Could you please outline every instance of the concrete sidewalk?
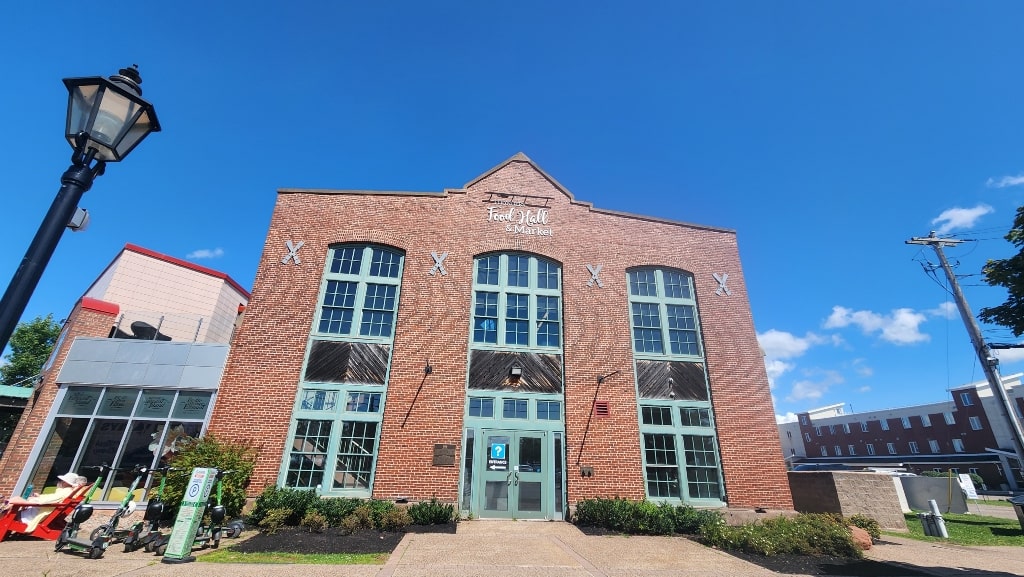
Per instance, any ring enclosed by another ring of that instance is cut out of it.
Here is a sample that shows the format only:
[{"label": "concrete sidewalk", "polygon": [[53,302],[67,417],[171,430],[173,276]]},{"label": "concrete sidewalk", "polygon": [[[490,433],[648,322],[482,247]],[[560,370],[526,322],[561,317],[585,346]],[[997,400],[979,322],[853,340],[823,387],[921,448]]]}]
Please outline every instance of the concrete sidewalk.
[{"label": "concrete sidewalk", "polygon": [[[456,534],[407,534],[384,566],[206,564],[199,562],[175,565],[160,563],[160,559],[143,551],[125,553],[116,545],[97,561],[72,554],[53,552],[53,542],[30,540],[0,542],[0,567],[6,575],[52,577],[110,577],[133,576],[232,577],[266,576],[270,577],[321,576],[362,577],[505,577],[528,576],[575,577],[770,576],[776,573],[680,537],[588,536],[566,522],[524,522],[474,521],[461,523]],[[869,559],[897,563],[911,569],[942,576],[983,575],[993,577],[1024,575],[1024,547],[960,547],[890,537],[867,553]]]},{"label": "concrete sidewalk", "polygon": [[920,541],[906,538],[892,537],[887,535],[882,538],[883,542],[865,553],[867,558],[896,564],[941,577],[954,576],[968,576],[1007,577],[1024,575],[1024,547],[959,546],[946,543]]}]

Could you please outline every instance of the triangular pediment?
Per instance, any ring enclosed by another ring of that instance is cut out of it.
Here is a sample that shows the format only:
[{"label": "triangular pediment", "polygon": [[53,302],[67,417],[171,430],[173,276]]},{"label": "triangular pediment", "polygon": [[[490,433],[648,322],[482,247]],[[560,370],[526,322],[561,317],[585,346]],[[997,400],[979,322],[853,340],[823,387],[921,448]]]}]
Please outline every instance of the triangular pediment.
[{"label": "triangular pediment", "polygon": [[[562,195],[571,202],[576,202],[574,195],[565,187],[541,168],[521,151],[511,157],[488,170],[466,184],[463,189],[469,190],[477,188],[496,175],[510,171],[521,172],[525,169],[533,172],[549,184],[548,189],[553,189]],[[530,191],[520,191],[502,190],[495,193],[515,195],[528,195]]]}]

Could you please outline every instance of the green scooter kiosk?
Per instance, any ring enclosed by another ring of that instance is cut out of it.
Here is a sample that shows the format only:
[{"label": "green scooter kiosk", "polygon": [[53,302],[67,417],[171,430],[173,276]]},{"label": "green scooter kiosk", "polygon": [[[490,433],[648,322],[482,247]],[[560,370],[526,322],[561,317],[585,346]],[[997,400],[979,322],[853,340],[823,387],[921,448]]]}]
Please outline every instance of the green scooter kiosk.
[{"label": "green scooter kiosk", "polygon": [[193,544],[197,529],[202,520],[208,501],[210,493],[216,481],[217,470],[213,468],[195,468],[193,470],[162,559],[162,563],[183,563],[195,561],[195,556],[191,555]]}]

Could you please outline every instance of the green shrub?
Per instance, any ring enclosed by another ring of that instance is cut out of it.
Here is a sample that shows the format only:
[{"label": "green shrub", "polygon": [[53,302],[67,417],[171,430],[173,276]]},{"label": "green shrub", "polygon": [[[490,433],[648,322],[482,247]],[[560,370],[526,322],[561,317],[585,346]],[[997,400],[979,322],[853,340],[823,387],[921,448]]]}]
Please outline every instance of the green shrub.
[{"label": "green shrub", "polygon": [[856,514],[847,518],[847,523],[865,530],[870,536],[873,541],[879,540],[881,536],[881,531],[879,523],[874,519],[866,515],[860,514]]},{"label": "green shrub", "polygon": [[719,511],[710,509],[697,509],[688,505],[681,505],[674,508],[673,514],[676,533],[680,534],[695,535],[699,534],[702,527],[709,524],[715,524],[724,523],[724,519]]},{"label": "green shrub", "polygon": [[408,513],[411,518],[412,524],[421,525],[448,524],[452,522],[456,514],[454,504],[440,502],[436,498],[432,498],[428,501],[422,501],[414,504],[408,507]]},{"label": "green shrub", "polygon": [[374,527],[373,514],[373,510],[369,505],[364,503],[356,507],[353,512],[346,520],[351,519],[355,519],[357,529],[371,529]]},{"label": "green shrub", "polygon": [[625,520],[625,531],[630,534],[657,535],[668,535],[674,533],[674,516],[673,507],[667,505],[659,506],[649,501],[643,500],[632,505],[632,512]]},{"label": "green shrub", "polygon": [[323,517],[325,527],[340,527],[347,528],[349,533],[359,529],[399,530],[409,525],[411,521],[407,512],[390,501],[349,498],[324,498],[319,496],[312,490],[303,490],[271,486],[266,488],[256,500],[253,511],[249,515],[248,522],[258,526],[273,511],[284,510],[288,513],[280,525],[305,526],[304,521],[308,515],[313,514]]},{"label": "green shrub", "polygon": [[405,530],[412,522],[412,518],[405,508],[397,507],[393,507],[384,514],[381,525],[378,528],[384,531],[395,532]]},{"label": "green shrub", "polygon": [[263,492],[256,500],[254,508],[248,517],[249,522],[258,526],[263,519],[271,510],[285,509],[290,513],[283,523],[289,525],[297,525],[313,505],[318,505],[317,509],[331,521],[331,516],[319,507],[321,500],[313,490],[302,490],[269,486]]},{"label": "green shrub", "polygon": [[363,523],[357,514],[353,513],[342,520],[339,526],[343,534],[348,535],[363,528]]},{"label": "green shrub", "polygon": [[339,526],[343,519],[351,515],[354,511],[365,500],[353,498],[320,498],[310,503],[309,508],[323,514],[326,518],[329,526]]},{"label": "green shrub", "polygon": [[741,551],[769,556],[783,554],[812,555],[832,555],[853,558],[861,558],[863,553],[853,541],[850,531],[845,523],[830,515],[824,514],[801,514],[794,518],[776,517],[740,526],[730,526],[723,523],[704,525],[701,530],[701,539],[706,545],[723,549]]},{"label": "green shrub", "polygon": [[299,524],[311,532],[322,533],[328,526],[327,518],[322,514],[315,510],[309,510],[303,517]]},{"label": "green shrub", "polygon": [[581,501],[577,504],[575,522],[580,525],[601,527],[615,531],[625,531],[634,507],[634,502],[619,498],[611,499],[598,498]]},{"label": "green shrub", "polygon": [[[223,490],[222,503],[225,507],[229,518],[239,516],[246,502],[246,488],[253,470],[257,451],[251,444],[224,442],[209,434],[201,438],[182,437],[176,441],[177,450],[169,465],[179,470],[169,471],[163,497],[166,512],[177,513],[194,468],[214,468],[234,471],[223,477]],[[211,496],[215,495],[215,488],[211,492]]]},{"label": "green shrub", "polygon": [[385,518],[389,515],[391,511],[395,510],[397,507],[393,501],[372,499],[365,502],[371,512],[371,528],[383,530],[385,523]]},{"label": "green shrub", "polygon": [[685,534],[697,534],[704,524],[721,522],[722,518],[719,512],[712,510],[699,510],[687,505],[675,506],[667,504],[656,505],[648,501],[631,501],[623,499],[599,499],[582,500],[577,505],[574,520],[577,525],[602,527],[610,530],[633,534],[667,535],[680,533]]},{"label": "green shrub", "polygon": [[278,508],[267,511],[257,524],[263,532],[273,535],[285,524],[292,512],[291,510],[284,508]]}]

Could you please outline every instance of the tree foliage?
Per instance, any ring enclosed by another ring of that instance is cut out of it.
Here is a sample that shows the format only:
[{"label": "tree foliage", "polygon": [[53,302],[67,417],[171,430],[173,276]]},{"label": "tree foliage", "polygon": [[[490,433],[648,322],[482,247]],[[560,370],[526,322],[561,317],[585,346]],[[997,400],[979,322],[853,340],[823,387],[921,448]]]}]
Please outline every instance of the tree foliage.
[{"label": "tree foliage", "polygon": [[52,313],[42,317],[37,317],[31,321],[19,323],[13,332],[9,342],[10,352],[4,359],[8,362],[0,367],[0,384],[12,385],[26,380],[40,373],[41,369],[48,358],[61,332],[61,325],[54,321]]},{"label": "tree foliage", "polygon": [[[246,502],[246,488],[254,468],[257,449],[250,444],[223,442],[209,434],[201,438],[189,438],[181,442],[181,448],[169,464],[177,470],[169,473],[164,495],[165,510],[176,513],[184,496],[193,468],[214,468],[233,471],[223,477],[223,504],[226,508],[228,517],[233,517],[240,514]],[[211,491],[211,498],[215,498],[216,488]]]},{"label": "tree foliage", "polygon": [[991,286],[1001,286],[1007,289],[1008,295],[1007,299],[1003,304],[993,307],[982,308],[978,316],[983,322],[1000,325],[1011,329],[1015,336],[1024,335],[1024,205],[1017,209],[1013,226],[1004,238],[1020,250],[1017,254],[1007,259],[991,260],[983,267],[984,281]]}]

